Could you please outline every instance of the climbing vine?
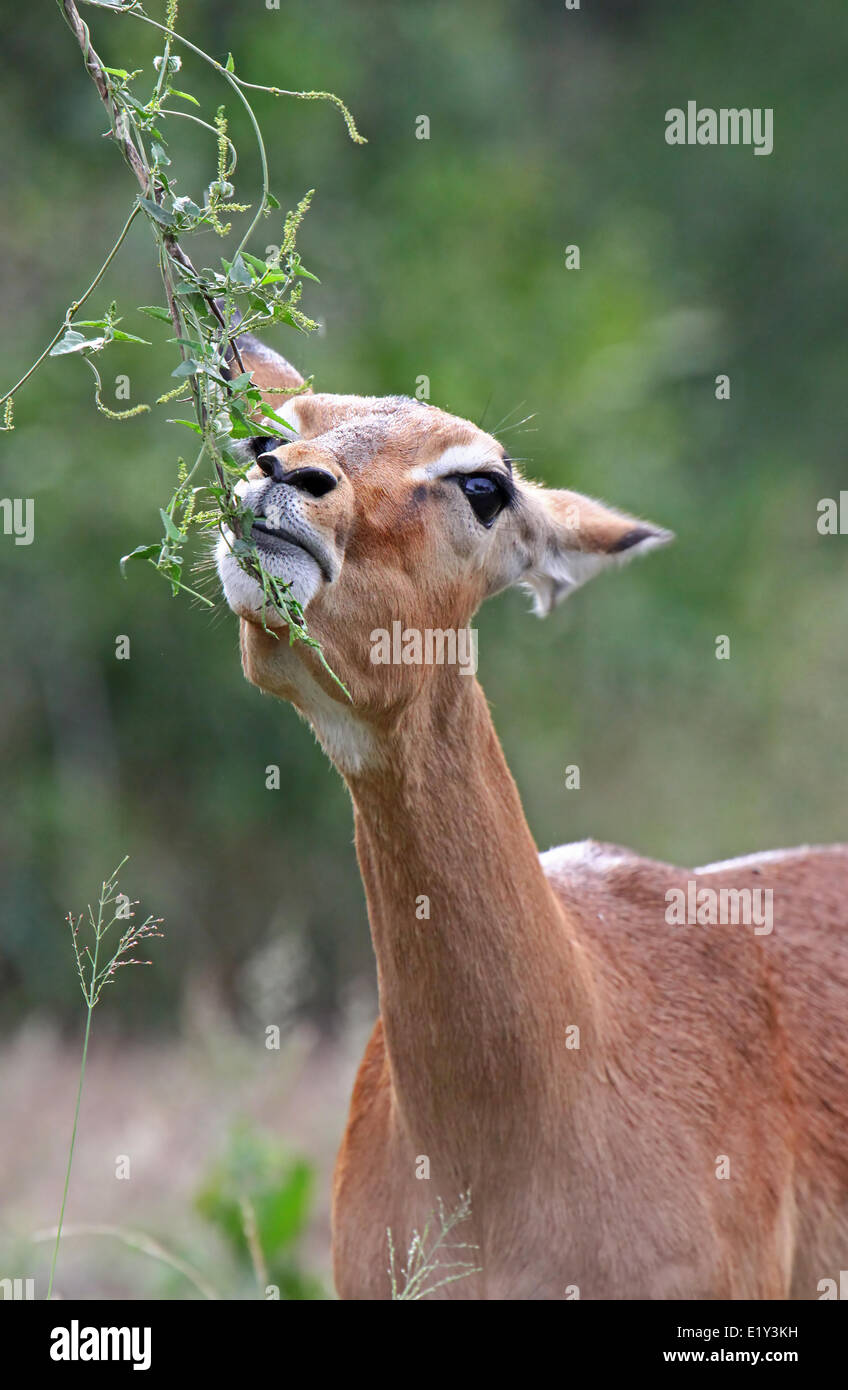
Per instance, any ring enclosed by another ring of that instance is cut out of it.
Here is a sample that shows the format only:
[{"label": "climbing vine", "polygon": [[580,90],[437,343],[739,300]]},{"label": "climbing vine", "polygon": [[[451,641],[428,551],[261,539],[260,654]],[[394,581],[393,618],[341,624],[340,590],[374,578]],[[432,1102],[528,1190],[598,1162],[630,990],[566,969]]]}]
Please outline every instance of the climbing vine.
[{"label": "climbing vine", "polygon": [[[304,641],[327,663],[288,584],[266,571],[252,536],[253,514],[242,507],[235,489],[247,470],[232,443],[260,432],[259,420],[272,421],[287,438],[293,428],[264,401],[240,357],[237,336],[277,322],[307,333],[317,326],[299,307],[304,279],[315,279],[303,265],[295,242],[313,193],[309,191],[285,217],[270,187],[266,147],[248,92],[332,102],[339,110],[354,143],[365,143],[346,105],[332,92],[290,91],[247,81],[236,71],[232,54],[222,63],[179,32],[178,0],[166,0],[164,23],[147,14],[140,0],[79,0],[83,6],[153,29],[161,36],[162,50],[153,60],[153,74],[103,64],[75,0],[57,0],[57,5],[79,47],[86,68],[109,118],[108,134],[136,179],[139,190],[116,240],[87,289],[68,306],[56,334],[27,372],[0,399],[4,430],[13,429],[17,394],[48,357],[75,356],[93,373],[95,407],[112,421],[126,420],[152,409],[147,403],[116,411],[103,401],[100,358],[114,341],[151,347],[146,339],[125,330],[115,302],[107,304],[98,318],[78,318],[118,255],[133,222],[143,217],[151,231],[162,284],[164,304],[136,306],[147,317],[170,324],[179,361],[172,371],[172,383],[155,404],[188,403],[192,415],[172,422],[197,436],[193,460],[179,459],[173,495],[161,509],[162,537],[138,546],[120,562],[148,562],[168,581],[174,594],[184,590],[206,605],[211,601],[184,582],[185,554],[191,534],[217,531],[226,536],[240,567],[262,587],[264,622],[271,605],[285,618],[291,642]],[[234,177],[238,159],[223,103],[207,120],[183,73],[183,60],[210,65],[248,117],[261,165],[261,189],[255,206],[235,201]],[[169,135],[176,123],[188,120],[209,132],[215,153],[214,175],[197,201],[182,191],[169,150]],[[219,267],[196,267],[185,248],[193,233],[211,228],[222,239],[232,233],[232,218],[247,216],[247,225],[229,259],[221,258]],[[279,215],[280,239],[270,258],[254,255],[247,249],[261,221]],[[280,397],[294,394],[300,388],[278,390]]]}]

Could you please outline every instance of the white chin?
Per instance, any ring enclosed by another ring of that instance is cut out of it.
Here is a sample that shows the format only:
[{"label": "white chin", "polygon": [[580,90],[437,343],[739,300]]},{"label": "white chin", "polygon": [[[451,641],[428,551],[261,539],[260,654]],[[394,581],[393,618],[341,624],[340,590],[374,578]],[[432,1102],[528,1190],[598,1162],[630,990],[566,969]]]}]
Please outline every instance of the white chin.
[{"label": "white chin", "polygon": [[[262,550],[262,561],[267,572],[291,586],[291,593],[304,610],[321,587],[323,576],[320,567],[313,557],[299,547],[284,542]],[[218,542],[216,550],[216,565],[226,599],[232,611],[240,617],[256,621],[263,621],[263,594],[261,586],[242,570],[223,535]],[[269,628],[285,628],[285,623],[274,608],[269,605],[264,608],[264,621]]]}]

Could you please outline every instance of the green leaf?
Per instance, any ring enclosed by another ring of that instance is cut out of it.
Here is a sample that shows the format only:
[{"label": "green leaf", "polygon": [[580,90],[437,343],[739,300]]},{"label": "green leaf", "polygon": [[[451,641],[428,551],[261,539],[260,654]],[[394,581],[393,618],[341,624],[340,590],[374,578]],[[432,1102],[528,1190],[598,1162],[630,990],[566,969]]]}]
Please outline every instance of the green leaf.
[{"label": "green leaf", "polygon": [[175,525],[172,518],[166,510],[160,508],[160,514],[167,534],[169,538],[178,542],[182,542],[184,538]]},{"label": "green leaf", "polygon": [[200,364],[189,358],[178,365],[171,374],[174,378],[184,378],[195,374],[199,369]]},{"label": "green leaf", "polygon": [[139,205],[155,220],[162,225],[169,227],[173,224],[173,218],[172,214],[165,212],[162,207],[153,200],[140,196],[138,199]]},{"label": "green leaf", "polygon": [[229,72],[235,72],[235,66],[233,56],[231,52],[228,55],[225,66],[225,70]]},{"label": "green leaf", "polygon": [[203,210],[188,196],[184,195],[173,200],[173,207],[174,211],[183,215],[194,216],[199,216]]},{"label": "green leaf", "polygon": [[169,166],[172,162],[161,145],[154,141],[151,147],[154,159],[157,164],[165,166]]},{"label": "green leaf", "polygon": [[137,336],[118,330],[114,330],[112,335],[115,340],[138,343],[144,345],[152,345],[149,341]]},{"label": "green leaf", "polygon": [[275,196],[269,191],[266,196],[266,203],[269,208],[280,209],[281,205]]},{"label": "green leaf", "polygon": [[206,302],[202,294],[190,285],[176,290],[176,294],[187,301],[197,313],[201,315],[208,312]]},{"label": "green leaf", "polygon": [[234,439],[249,438],[256,434],[258,428],[250,424],[241,410],[236,405],[229,405],[228,412],[231,422],[230,434]]},{"label": "green leaf", "polygon": [[241,255],[238,255],[232,264],[229,271],[230,278],[236,283],[249,286],[253,284],[253,278],[247,268]]},{"label": "green leaf", "polygon": [[159,306],[139,306],[139,311],[153,318],[155,318],[170,324],[171,318],[169,311]]},{"label": "green leaf", "polygon": [[268,268],[265,261],[244,251],[242,254],[245,262],[255,271],[257,275],[261,276],[265,274]]},{"label": "green leaf", "polygon": [[67,329],[62,339],[51,348],[49,355],[61,355],[65,353],[79,350],[85,345],[86,340],[83,334],[71,329]]},{"label": "green leaf", "polygon": [[272,1258],[292,1243],[301,1232],[308,1218],[312,1188],[312,1170],[304,1160],[295,1160],[276,1189],[257,1196],[256,1201],[257,1222],[262,1249]]},{"label": "green leaf", "polygon": [[87,339],[81,334],[72,329],[68,329],[62,339],[52,347],[49,355],[54,356],[80,352],[87,349],[98,350],[104,346],[106,341],[104,337],[93,339]]},{"label": "green leaf", "polygon": [[297,435],[297,432],[290,423],[277,414],[267,405],[263,405],[263,416],[285,427],[288,432],[293,435]]},{"label": "green leaf", "polygon": [[242,1129],[234,1134],[225,1158],[216,1165],[196,1199],[198,1210],[217,1226],[240,1261],[249,1266],[250,1256],[245,1236],[243,1202],[248,1199],[255,1213],[259,1243],[268,1259],[275,1262],[288,1255],[305,1226],[309,1214],[313,1171],[306,1161],[289,1153],[250,1130]]},{"label": "green leaf", "polygon": [[160,553],[161,547],[159,543],[155,544],[140,545],[131,552],[123,556],[120,561],[120,568],[122,575],[126,576],[125,572],[127,563],[133,560],[151,560]]},{"label": "green leaf", "polygon": [[197,422],[175,418],[170,418],[167,422],[185,426],[202,437],[203,432],[200,426]]},{"label": "green leaf", "polygon": [[169,94],[169,95],[184,99],[199,107],[200,103],[194,96],[186,92],[171,88]]},{"label": "green leaf", "polygon": [[204,376],[219,383],[226,388],[229,384],[227,378],[223,377],[217,369],[211,366],[205,365],[201,365],[198,369]]}]

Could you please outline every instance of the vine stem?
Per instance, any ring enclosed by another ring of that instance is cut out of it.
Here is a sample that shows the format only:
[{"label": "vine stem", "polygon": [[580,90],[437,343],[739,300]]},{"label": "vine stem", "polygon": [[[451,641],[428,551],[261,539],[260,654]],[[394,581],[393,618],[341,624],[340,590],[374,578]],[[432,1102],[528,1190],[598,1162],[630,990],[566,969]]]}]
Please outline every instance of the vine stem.
[{"label": "vine stem", "polygon": [[[258,209],[246,230],[232,258],[233,264],[238,259],[268,207],[268,197],[270,189],[270,179],[267,153],[258,121],[250,103],[240,88],[238,79],[223,65],[183,36],[138,11],[129,10],[130,14],[166,35],[168,41],[173,39],[182,44],[223,76],[242,104],[249,118],[256,142],[260,160],[262,183],[262,189]],[[230,295],[225,295],[225,314],[221,315],[215,305],[215,311],[225,328],[225,333],[229,334],[229,323],[232,316]],[[244,370],[236,343],[232,339],[232,346],[240,368]],[[84,4],[92,0],[83,0]]]},{"label": "vine stem", "polygon": [[[270,179],[266,148],[257,119],[250,103],[240,88],[239,81],[227,68],[181,35],[143,14],[135,12],[135,17],[166,34],[169,40],[175,39],[193,52],[224,77],[244,107],[250,121],[257,144],[261,167],[262,181],[262,191],[258,209],[241,240],[233,257],[233,263],[244,249],[268,206],[268,196],[270,189]],[[293,93],[280,93],[290,95],[297,95]]]},{"label": "vine stem", "polygon": [[19,390],[34,373],[66,330],[71,326],[72,320],[85,303],[99,283],[126,238],[130,226],[141,209],[137,203],[133,208],[123,227],[119,236],[92,282],[80,298],[71,304],[59,329],[38,358],[20,380],[0,398],[1,406]]},{"label": "vine stem", "polygon": [[[162,106],[159,112],[165,117],[178,117],[182,119],[187,119],[207,130],[217,137],[218,133],[215,126],[191,113],[168,107]],[[226,138],[232,161],[229,170],[230,177],[235,171],[237,166],[237,150],[232,140],[227,136]]]},{"label": "vine stem", "polygon": [[[326,99],[335,103],[342,111],[352,140],[356,143],[367,143],[359,133],[344,103],[332,93],[295,91],[248,82],[238,76],[182,35],[135,9],[129,8],[124,12],[164,33],[168,40],[174,40],[188,49],[223,76],[238,97],[247,112],[256,140],[261,162],[263,185],[259,208],[238,246],[234,259],[241,253],[266,209],[269,190],[269,175],[266,150],[257,118],[242,88],[263,91],[272,95],[289,96],[300,99]],[[82,0],[82,3],[96,3],[96,0]],[[62,0],[66,5],[73,0]]]},{"label": "vine stem", "polygon": [[[154,185],[152,171],[129,136],[125,115],[118,110],[113,100],[101,59],[92,45],[88,27],[80,16],[74,0],[56,0],[80,47],[86,68],[107,110],[112,128],[119,143],[124,159],[135,175],[143,195],[151,195],[158,203],[161,190]],[[198,278],[192,262],[173,236],[163,235],[158,238],[171,259],[175,261],[193,278]],[[172,294],[168,293],[169,307],[175,334],[178,338],[183,336],[183,324]],[[225,321],[209,296],[204,296],[225,332],[229,332]],[[169,30],[148,20],[170,37],[181,38],[173,31]],[[243,367],[237,346],[233,343],[233,350],[242,371]],[[140,19],[148,18],[129,9],[124,13],[129,13]],[[162,271],[167,293],[169,289],[168,278]],[[202,55],[214,66],[219,66],[207,55]],[[181,347],[181,355],[185,361],[185,352]]]},{"label": "vine stem", "polygon": [[[231,505],[234,500],[227,483],[211,417],[214,395],[207,376],[196,371],[185,345],[187,320],[193,323],[201,340],[204,336],[193,305],[179,303],[175,272],[177,266],[198,292],[221,330],[218,346],[223,362],[230,351],[242,375],[246,374],[237,339],[239,325],[233,322],[233,282],[229,272],[225,281],[222,308],[180,244],[170,223],[164,230],[148,216],[159,251],[159,266],[170,317],[183,364],[189,362],[188,382],[203,446],[197,463],[205,450],[211,459],[224,498]],[[255,112],[243,88],[308,100],[328,99],[340,109],[352,141],[365,144],[345,103],[331,92],[291,91],[244,81],[231,69],[231,57],[225,66],[174,29],[145,15],[138,0],[122,5],[104,5],[101,0],[79,0],[116,14],[128,14],[166,36],[154,98],[157,107],[166,89],[171,41],[183,45],[222,76],[243,107],[251,125],[261,163],[262,189],[258,207],[232,258],[235,264],[271,203],[267,150]],[[84,298],[89,295],[112,260],[134,216],[147,198],[161,206],[168,187],[156,177],[156,166],[151,167],[141,129],[113,85],[92,43],[89,28],[80,16],[75,0],[57,0],[58,6],[81,51],[84,64],[108,113],[111,131],[140,188],[143,202],[135,205],[122,235]],[[272,599],[288,621],[290,640],[303,640],[316,651],[323,666],[350,699],[349,692],[330,667],[318,642],[308,637],[303,615],[276,584]],[[45,359],[82,301],[67,310],[66,323],[21,381],[0,399],[0,405],[8,403],[6,427],[10,427],[11,398]],[[239,562],[248,574],[261,580],[264,600],[269,596],[268,578],[254,548],[249,565]],[[96,380],[95,399],[99,409],[105,410],[100,396],[101,382],[96,366],[86,358]],[[235,534],[243,539],[236,507],[230,505],[230,524]],[[172,5],[166,17],[173,23],[177,5]]]},{"label": "vine stem", "polygon": [[128,133],[125,115],[117,109],[111,97],[108,81],[99,56],[93,48],[88,27],[82,19],[73,0],[56,0],[66,22],[72,30],[82,52],[85,65],[109,114],[111,127],[120,144],[123,156],[135,174],[143,192],[147,192],[149,184],[149,172]]}]

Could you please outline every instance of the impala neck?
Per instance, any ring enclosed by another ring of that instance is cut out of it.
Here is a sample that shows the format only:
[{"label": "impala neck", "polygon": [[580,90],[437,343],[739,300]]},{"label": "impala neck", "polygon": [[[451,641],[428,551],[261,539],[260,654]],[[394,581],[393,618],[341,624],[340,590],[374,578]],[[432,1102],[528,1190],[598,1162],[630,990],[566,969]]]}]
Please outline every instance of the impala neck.
[{"label": "impala neck", "polygon": [[356,843],[377,959],[382,1018],[397,1102],[415,1135],[469,1124],[469,1104],[477,1124],[488,1092],[503,1129],[504,1095],[510,1094],[510,1113],[517,1126],[528,1109],[538,1110],[538,1091],[553,1085],[551,1052],[563,1052],[566,1027],[584,1017],[588,998],[574,924],[567,920],[545,877],[482,692],[475,680],[447,668],[434,676],[432,688],[379,743],[381,770],[349,778],[355,809]]}]

